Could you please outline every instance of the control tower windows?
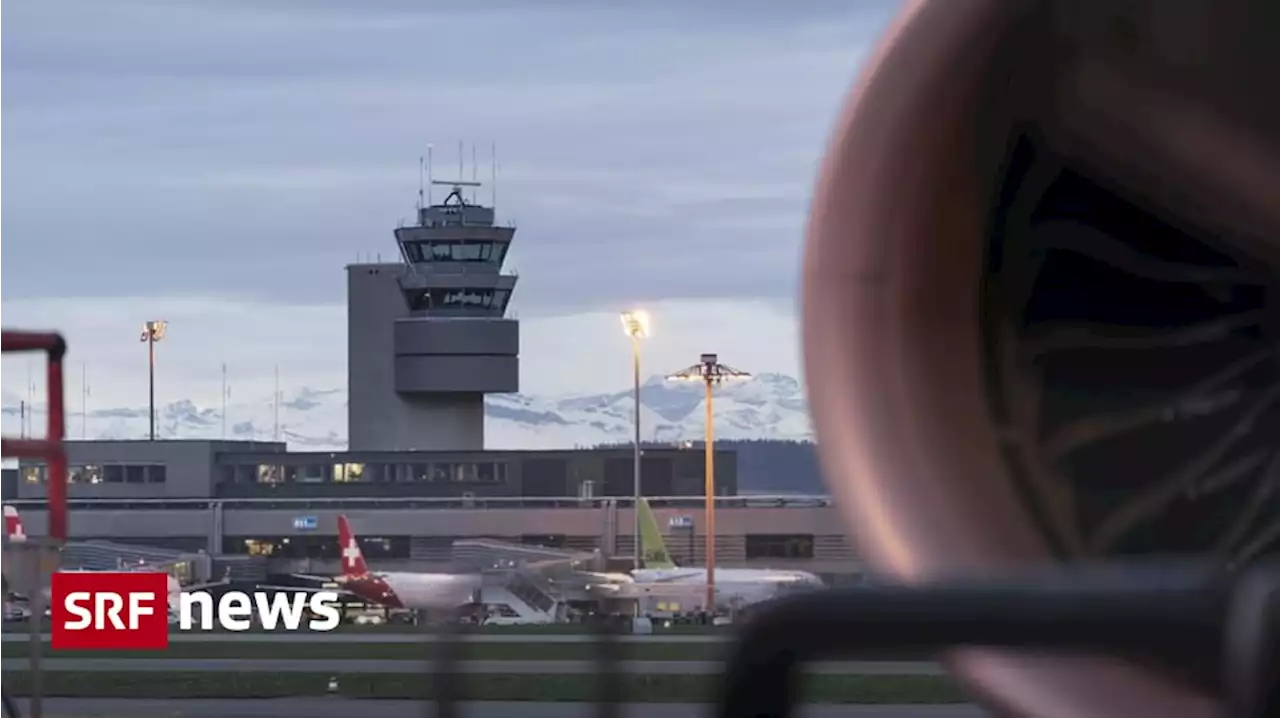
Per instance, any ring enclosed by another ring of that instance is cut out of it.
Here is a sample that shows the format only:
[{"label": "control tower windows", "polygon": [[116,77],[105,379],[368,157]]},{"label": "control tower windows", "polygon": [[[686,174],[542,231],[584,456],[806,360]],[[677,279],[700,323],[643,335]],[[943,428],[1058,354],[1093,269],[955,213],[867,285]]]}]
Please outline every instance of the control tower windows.
[{"label": "control tower windows", "polygon": [[452,309],[505,309],[510,294],[509,290],[491,289],[455,289],[431,288],[410,292],[408,296],[409,305],[412,310]]},{"label": "control tower windows", "polygon": [[410,262],[414,263],[431,262],[495,262],[501,265],[510,244],[504,242],[449,240],[404,241],[404,248]]}]

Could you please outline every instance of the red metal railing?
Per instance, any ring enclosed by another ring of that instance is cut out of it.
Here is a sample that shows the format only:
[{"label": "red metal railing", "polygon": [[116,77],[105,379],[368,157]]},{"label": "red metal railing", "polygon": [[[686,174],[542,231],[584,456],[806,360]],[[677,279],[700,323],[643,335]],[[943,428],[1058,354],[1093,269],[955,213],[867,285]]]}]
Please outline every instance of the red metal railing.
[{"label": "red metal railing", "polygon": [[47,486],[48,538],[56,543],[65,542],[67,535],[67,462],[63,442],[65,432],[63,359],[66,351],[66,342],[60,334],[51,332],[2,331],[2,352],[42,351],[46,354],[48,407],[46,433],[43,439],[3,438],[0,453],[7,457],[45,460],[47,467]]}]

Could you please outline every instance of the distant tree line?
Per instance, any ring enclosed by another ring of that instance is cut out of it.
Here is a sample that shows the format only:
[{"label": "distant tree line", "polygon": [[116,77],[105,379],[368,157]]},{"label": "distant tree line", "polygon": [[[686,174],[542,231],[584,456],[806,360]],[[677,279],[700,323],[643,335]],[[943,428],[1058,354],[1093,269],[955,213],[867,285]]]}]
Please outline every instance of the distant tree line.
[{"label": "distant tree line", "polygon": [[[771,493],[824,494],[828,493],[819,468],[814,442],[767,439],[745,440],[716,440],[716,448],[731,449],[737,453],[739,491],[743,493]],[[670,443],[645,443],[656,448],[671,447]],[[631,444],[606,444],[597,448],[614,448]],[[703,442],[691,442],[693,446],[701,447]]]}]

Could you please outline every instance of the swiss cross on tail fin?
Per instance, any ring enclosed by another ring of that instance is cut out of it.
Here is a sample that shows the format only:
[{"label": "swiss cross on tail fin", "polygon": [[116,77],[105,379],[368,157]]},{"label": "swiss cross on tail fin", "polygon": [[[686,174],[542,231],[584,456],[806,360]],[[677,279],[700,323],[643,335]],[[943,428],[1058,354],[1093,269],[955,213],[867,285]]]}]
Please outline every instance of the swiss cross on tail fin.
[{"label": "swiss cross on tail fin", "polygon": [[677,568],[668,551],[661,531],[655,516],[647,500],[641,498],[637,505],[637,509],[640,513],[640,532],[641,552],[644,568],[669,569]]},{"label": "swiss cross on tail fin", "polygon": [[22,521],[15,507],[6,504],[3,509],[6,537],[11,542],[21,542],[26,541],[27,537]]},{"label": "swiss cross on tail fin", "polygon": [[340,515],[338,519],[339,527],[339,541],[342,570],[342,575],[355,576],[368,574],[368,568],[365,562],[356,537],[350,526],[348,519],[345,515]]}]

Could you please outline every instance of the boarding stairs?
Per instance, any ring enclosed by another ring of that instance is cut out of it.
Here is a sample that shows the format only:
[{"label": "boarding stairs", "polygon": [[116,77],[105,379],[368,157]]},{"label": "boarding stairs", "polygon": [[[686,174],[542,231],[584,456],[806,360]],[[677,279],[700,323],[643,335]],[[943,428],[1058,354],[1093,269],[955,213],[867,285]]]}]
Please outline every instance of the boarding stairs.
[{"label": "boarding stairs", "polygon": [[80,542],[69,542],[62,549],[60,563],[64,569],[81,569],[95,571],[130,570],[138,570],[146,568],[162,568],[187,558],[191,555],[182,551],[150,546],[106,541],[91,540]]},{"label": "boarding stairs", "polygon": [[563,602],[555,595],[550,586],[536,575],[514,570],[486,572],[481,591],[481,602],[490,605],[505,605],[512,609],[519,617],[531,622],[556,622],[564,614]]}]

